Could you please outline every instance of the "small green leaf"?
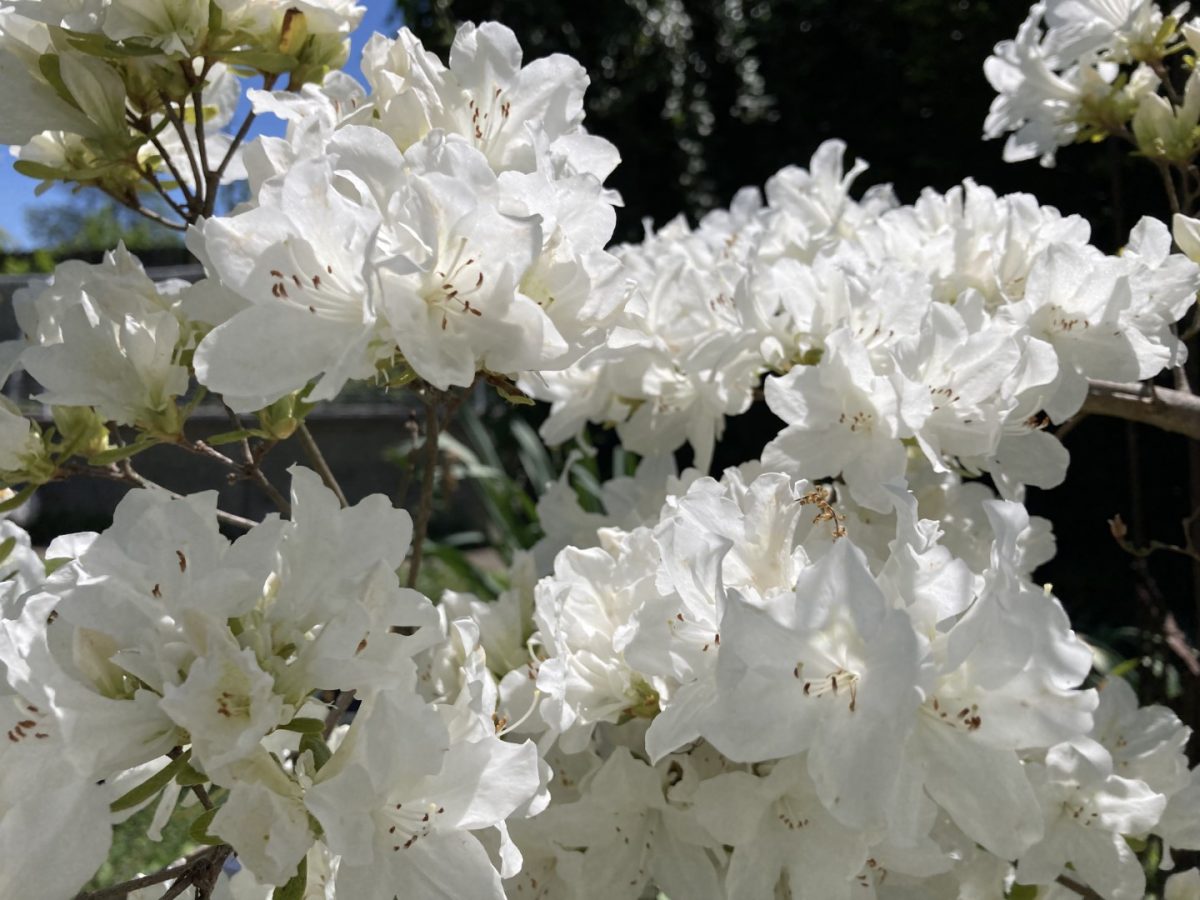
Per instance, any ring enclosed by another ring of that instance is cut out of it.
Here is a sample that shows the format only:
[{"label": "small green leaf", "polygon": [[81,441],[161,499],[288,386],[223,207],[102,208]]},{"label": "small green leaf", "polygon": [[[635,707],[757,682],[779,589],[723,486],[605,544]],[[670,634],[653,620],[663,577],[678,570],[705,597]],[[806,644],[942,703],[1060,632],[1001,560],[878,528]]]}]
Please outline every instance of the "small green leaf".
[{"label": "small green leaf", "polygon": [[16,537],[9,537],[0,544],[0,565],[7,559],[16,545]]},{"label": "small green leaf", "polygon": [[110,59],[115,59],[161,55],[162,51],[158,48],[126,42],[118,43],[102,35],[73,32],[66,32],[66,40],[75,49],[92,56]]},{"label": "small green leaf", "polygon": [[320,735],[312,734],[304,734],[298,747],[301,753],[307,750],[312,753],[315,767],[318,771],[328,762],[332,754],[327,744]]},{"label": "small green leaf", "polygon": [[5,513],[14,510],[20,506],[31,497],[37,488],[37,484],[28,484],[10,499],[0,504],[0,513]]},{"label": "small green leaf", "polygon": [[303,734],[322,734],[324,727],[324,722],[318,718],[300,717],[296,717],[286,724],[279,727],[280,730],[296,732]]},{"label": "small green leaf", "polygon": [[307,857],[301,859],[297,872],[285,885],[275,888],[272,894],[272,900],[300,900],[304,895],[307,879]]},{"label": "small green leaf", "polygon": [[46,53],[41,55],[38,60],[39,71],[60,97],[72,106],[79,110],[79,105],[66,85],[61,75],[61,66],[59,54]]},{"label": "small green leaf", "polygon": [[1008,894],[1009,900],[1036,900],[1039,891],[1038,887],[1034,885],[1014,884]]},{"label": "small green leaf", "polygon": [[215,807],[211,809],[207,809],[194,820],[189,828],[188,835],[191,840],[200,844],[213,845],[222,843],[221,838],[208,833],[208,829],[220,807]]},{"label": "small green leaf", "polygon": [[153,446],[156,442],[152,440],[141,439],[120,447],[116,447],[88,457],[87,462],[93,466],[105,466],[131,457]]},{"label": "small green leaf", "polygon": [[135,807],[148,800],[170,783],[187,763],[191,752],[189,747],[162,769],[140,784],[136,786],[109,805],[112,812],[118,812]]},{"label": "small green leaf", "polygon": [[190,764],[185,764],[175,777],[175,781],[182,786],[187,787],[207,784],[209,780],[207,776],[190,766]]},{"label": "small green leaf", "polygon": [[240,429],[221,433],[212,436],[205,439],[205,443],[211,446],[216,446],[242,440],[252,437],[267,439],[271,436],[267,432],[257,429]]},{"label": "small green leaf", "polygon": [[64,179],[66,173],[59,169],[29,160],[15,160],[12,165],[17,172],[28,177],[44,180],[57,180]]},{"label": "small green leaf", "polygon": [[238,51],[230,51],[220,54],[218,58],[231,65],[246,66],[261,72],[276,74],[287,72],[297,66],[297,60],[293,57],[286,54],[262,50],[242,50]]}]

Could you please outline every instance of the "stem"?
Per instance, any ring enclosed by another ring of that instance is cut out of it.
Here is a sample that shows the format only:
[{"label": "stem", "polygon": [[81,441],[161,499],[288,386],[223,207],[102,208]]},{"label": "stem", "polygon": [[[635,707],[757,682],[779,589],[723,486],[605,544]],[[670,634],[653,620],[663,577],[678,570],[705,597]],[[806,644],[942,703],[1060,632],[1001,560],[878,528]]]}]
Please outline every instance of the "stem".
[{"label": "stem", "polygon": [[1055,880],[1058,884],[1066,888],[1089,900],[1104,900],[1103,896],[1085,885],[1065,875],[1061,875]]},{"label": "stem", "polygon": [[[105,468],[69,466],[63,468],[67,474],[88,476],[102,478],[132,485],[141,488],[161,491],[176,499],[182,499],[183,495],[176,493],[146,478],[133,470],[131,465],[127,459],[120,469],[116,464]],[[246,531],[256,526],[259,522],[217,509],[217,520]]]},{"label": "stem", "polygon": [[284,516],[291,516],[290,505],[287,500],[265,475],[249,448],[248,442],[243,442],[246,462],[242,465],[202,440],[190,441],[182,437],[177,441],[177,445],[193,453],[210,458],[229,469],[240,477],[255,482],[264,493]]},{"label": "stem", "polygon": [[1155,165],[1159,172],[1166,192],[1172,214],[1181,212],[1181,207],[1175,185],[1168,164],[1161,160],[1155,160]]},{"label": "stem", "polygon": [[123,206],[164,227],[175,231],[186,232],[187,224],[173,222],[136,202],[107,190],[104,192]]},{"label": "stem", "polygon": [[194,207],[194,197],[185,180],[179,171],[167,150],[160,140],[155,130],[146,122],[131,118],[130,123],[134,128],[146,136],[151,143],[158,151],[168,169],[176,181],[183,195],[189,212],[183,217],[190,222],[190,212]]},{"label": "stem", "polygon": [[[195,218],[199,218],[203,208],[203,191],[204,183],[201,171],[198,165],[189,134],[180,116],[174,109],[169,98],[164,92],[160,92],[159,96],[164,105],[165,114],[179,136],[184,147],[193,176],[192,205],[192,211]],[[187,183],[179,179],[182,186]]]},{"label": "stem", "polygon": [[301,423],[298,430],[302,444],[306,453],[326,485],[336,496],[342,508],[349,507],[348,500],[306,424]]},{"label": "stem", "polygon": [[411,588],[416,585],[423,557],[423,553],[432,507],[434,483],[438,458],[438,444],[440,428],[439,408],[442,394],[431,387],[427,387],[426,405],[426,431],[421,492],[414,529],[412,557],[406,585]]},{"label": "stem", "polygon": [[149,183],[160,196],[171,208],[182,219],[186,222],[189,217],[189,212],[185,207],[170,196],[154,173],[152,169],[148,167],[140,172],[143,179]]},{"label": "stem", "polygon": [[[257,116],[257,112],[251,111],[243,121],[233,138],[229,148],[215,171],[215,180],[218,184],[226,169],[231,162],[241,144],[244,140]],[[268,73],[263,73],[263,91],[270,91],[273,87],[278,78],[278,74]]]}]

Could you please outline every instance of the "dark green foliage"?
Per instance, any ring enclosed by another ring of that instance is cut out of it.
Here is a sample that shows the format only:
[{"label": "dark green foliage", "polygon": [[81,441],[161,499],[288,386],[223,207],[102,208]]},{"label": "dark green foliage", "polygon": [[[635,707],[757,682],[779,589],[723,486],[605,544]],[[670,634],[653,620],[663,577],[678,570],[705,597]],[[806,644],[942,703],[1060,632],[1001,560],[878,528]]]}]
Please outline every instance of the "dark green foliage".
[{"label": "dark green foliage", "polygon": [[[1088,148],[1064,150],[1058,172],[1043,171],[1034,163],[1010,166],[1001,162],[1002,141],[982,142],[982,124],[993,95],[981,67],[996,42],[1014,36],[1027,4],[978,0],[639,0],[594,4],[547,0],[397,0],[406,22],[434,53],[446,53],[457,22],[498,19],[516,31],[528,60],[554,52],[569,52],[586,67],[593,81],[587,99],[587,128],[615,142],[625,161],[609,181],[626,199],[617,237],[637,240],[644,216],[659,224],[682,210],[692,217],[726,203],[743,185],[758,185],[786,164],[804,164],[821,141],[838,136],[873,166],[861,184],[892,182],[902,200],[910,203],[925,185],[944,190],[968,176],[1005,192],[1026,190],[1067,212],[1080,212],[1099,224],[1119,217],[1126,231],[1140,209],[1121,210],[1113,197],[1108,155]],[[1153,175],[1121,160],[1119,169],[1138,184]],[[1126,188],[1126,198],[1155,197],[1154,193]],[[1114,231],[1108,223],[1097,238],[1111,244]]]}]

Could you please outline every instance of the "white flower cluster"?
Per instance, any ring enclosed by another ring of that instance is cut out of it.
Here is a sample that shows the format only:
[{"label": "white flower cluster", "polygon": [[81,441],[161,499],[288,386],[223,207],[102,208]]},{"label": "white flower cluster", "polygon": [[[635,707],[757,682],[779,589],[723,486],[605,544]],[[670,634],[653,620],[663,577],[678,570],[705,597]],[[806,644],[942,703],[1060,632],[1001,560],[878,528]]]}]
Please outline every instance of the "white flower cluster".
[{"label": "white flower cluster", "polygon": [[[1194,58],[1200,48],[1200,18],[1183,21],[1189,4],[1179,4],[1166,16],[1155,0],[1047,0],[1033,4],[1015,39],[999,42],[983,68],[997,94],[984,124],[985,138],[1007,137],[1003,159],[1014,162],[1038,158],[1044,166],[1054,166],[1057,148],[1077,142],[1116,136],[1133,144],[1149,159],[1187,167],[1198,149],[1196,131],[1200,116],[1200,81]],[[1172,56],[1185,50],[1184,71],[1189,77],[1180,91],[1170,83]]]},{"label": "white flower cluster", "polygon": [[[108,854],[113,824],[152,805],[151,837],[192,797],[207,807],[190,830],[207,865],[237,853],[236,897],[637,899],[654,890],[677,900],[1061,897],[1061,890],[1135,900],[1147,885],[1134,846],[1153,837],[1165,851],[1200,848],[1200,777],[1183,752],[1190,732],[1169,709],[1142,706],[1119,677],[1085,688],[1093,657],[1054,596],[1030,577],[1055,551],[1049,525],[1020,506],[1023,487],[1061,481],[1068,454],[1043,428],[1079,411],[1091,380],[1140,381],[1185,361],[1175,327],[1200,289],[1200,266],[1173,252],[1165,225],[1143,219],[1119,256],[1101,254],[1082,220],[969,182],[902,207],[885,187],[853,200],[841,142],[822,144],[807,170],[790,166],[691,229],[682,219],[608,252],[619,197],[603,186],[618,154],[582,127],[586,73],[565,55],[524,63],[514,34],[499,24],[463,25],[444,64],[407,31],[368,43],[363,68],[370,90],[328,68],[361,10],[347,0],[49,0],[0,10],[0,136],[23,144],[24,172],[97,185],[126,200],[153,188],[191,223],[187,241],[208,275],[200,284],[154,283],[122,247],[97,264],[67,263],[15,302],[24,337],[0,348],[0,373],[23,367],[40,383],[56,423],[44,430],[0,404],[0,477],[24,490],[76,471],[148,485],[126,461],[155,443],[178,444],[224,461],[234,477],[261,475],[255,455],[295,432],[310,402],[331,399],[351,380],[419,386],[433,423],[479,379],[553,401],[544,436],[562,441],[592,422],[613,423],[640,468],[592,488],[600,509],[583,510],[567,470],[537,504],[545,539],[515,561],[495,602],[449,591],[437,605],[398,579],[414,532],[408,515],[377,495],[348,506],[329,475],[293,467],[290,512],[256,524],[217,510],[215,493],[178,497],[153,487],[128,493],[105,532],[59,537],[39,560],[23,531],[0,519],[0,844],[0,896],[60,900],[82,886]],[[994,120],[1043,154],[1137,87],[1113,68],[1153,57],[1174,26],[1141,0],[1050,0],[988,67],[1006,84]],[[784,424],[757,459],[716,479],[706,476],[727,417],[747,409],[760,396]],[[245,465],[184,433],[195,378],[237,413],[259,412],[259,426],[211,438],[244,442]],[[286,135],[254,141],[237,167],[235,138],[203,131],[230,121],[246,68],[289,89],[252,91],[254,110],[286,119]],[[212,216],[215,182],[245,173],[250,199],[228,214]],[[1061,109],[1036,100],[1051,78],[1087,82]],[[438,442],[431,424],[418,531],[425,538]],[[1187,124],[1171,111],[1133,116],[1157,140]],[[1198,897],[1196,871],[1173,876],[1167,898]],[[690,441],[697,467],[677,474],[671,452]],[[1200,225],[1180,218],[1181,245],[1200,246]],[[184,160],[205,146],[224,161],[191,168]],[[185,207],[156,178],[167,167]],[[137,433],[111,446],[110,422]],[[247,531],[231,542],[218,519]],[[989,474],[1004,500],[971,476]]]},{"label": "white flower cluster", "polygon": [[207,219],[189,242],[228,297],[206,321],[214,327],[195,353],[200,383],[225,395],[236,410],[258,409],[322,376],[310,398],[329,399],[349,380],[393,374],[402,366],[439,389],[470,385],[479,371],[508,376],[564,367],[604,340],[626,296],[617,261],[604,250],[614,227],[613,197],[601,184],[618,160],[613,146],[584,132],[581,125],[586,74],[568,57],[552,56],[521,67],[521,51],[511,30],[493,23],[459,30],[447,69],[406,30],[392,42],[376,37],[366,52],[366,71],[375,89],[368,95],[339,75],[298,95],[255,93],[255,104],[289,118],[288,138],[263,139],[246,154],[254,201],[234,216]]},{"label": "white flower cluster", "polygon": [[881,486],[904,475],[907,443],[918,445],[936,471],[989,472],[1010,497],[1025,483],[1050,488],[1064,477],[1068,453],[1041,428],[1077,413],[1086,396],[1088,378],[1130,381],[1149,378],[1184,359],[1185,348],[1170,329],[1195,300],[1200,268],[1172,249],[1163,223],[1146,218],[1136,226],[1122,255],[1110,258],[1088,244],[1089,226],[1020,194],[1001,197],[969,181],[943,195],[928,190],[913,206],[898,206],[874,189],[859,203],[849,197],[850,182],[864,166],[843,172],[841,142],[827,142],[817,151],[809,171],[789,167],[767,182],[765,206],[751,190],[740,193],[730,211],[711,214],[692,232],[680,218],[639,244],[618,250],[639,291],[609,344],[566,371],[527,380],[526,388],[554,405],[542,435],[551,442],[568,438],[588,422],[615,422],[624,445],[645,455],[670,452],[688,439],[703,470],[726,417],[748,409],[764,372],[766,404],[787,424],[762,457],[768,467],[810,479],[841,475],[856,501],[884,512],[891,504]]},{"label": "white flower cluster", "polygon": [[[377,495],[345,510],[312,471],[294,468],[291,521],[272,517],[232,544],[218,533],[214,493],[175,500],[159,491],[133,491],[123,500],[105,533],[73,535],[52,545],[47,556],[65,563],[44,580],[24,571],[42,567],[19,532],[5,567],[0,660],[7,668],[6,739],[1,747],[0,831],[19,866],[5,866],[0,881],[3,896],[63,897],[75,890],[105,858],[115,815],[159,796],[155,828],[161,828],[187,785],[210,782],[227,793],[206,829],[233,848],[258,884],[285,885],[308,853],[339,858],[332,885],[346,897],[390,898],[400,883],[431,896],[500,897],[500,876],[519,870],[520,858],[503,832],[507,817],[537,812],[547,800],[537,748],[500,740],[476,671],[461,670],[463,698],[421,694],[417,657],[448,638],[437,610],[424,596],[399,586],[395,571],[405,558],[411,533],[410,517]],[[327,706],[311,699],[315,689],[354,691],[362,705],[331,750],[321,738]],[[496,864],[491,858],[476,833],[498,828],[502,839]],[[55,859],[67,835],[76,837],[68,866]]]},{"label": "white flower cluster", "polygon": [[1164,707],[1139,708],[1129,686],[1112,677],[1098,691],[1082,689],[1092,653],[1073,633],[1057,600],[1025,576],[1031,522],[1019,504],[988,502],[991,556],[976,569],[942,546],[938,523],[918,518],[912,495],[892,492],[893,512],[869,522],[830,504],[824,492],[772,472],[752,479],[730,469],[719,482],[705,477],[668,499],[657,520],[631,530],[601,529],[598,547],[564,549],[535,591],[533,658],[500,678],[501,707],[516,715],[535,702],[537,712],[520,726],[556,748],[547,756],[559,773],[550,810],[513,830],[528,866],[508,892],[545,886],[538,897],[640,897],[650,883],[673,897],[1000,897],[1010,884],[1051,885],[1064,873],[1112,900],[1133,900],[1144,895],[1143,869],[1125,839],[1158,834],[1168,848],[1200,846],[1199,773],[1189,773],[1184,748],[1189,731]]}]

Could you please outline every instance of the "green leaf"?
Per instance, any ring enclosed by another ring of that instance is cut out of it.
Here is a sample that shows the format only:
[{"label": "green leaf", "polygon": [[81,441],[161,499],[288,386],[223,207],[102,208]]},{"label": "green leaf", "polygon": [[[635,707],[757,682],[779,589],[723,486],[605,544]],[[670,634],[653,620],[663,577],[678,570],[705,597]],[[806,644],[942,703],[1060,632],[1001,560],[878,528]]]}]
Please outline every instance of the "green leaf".
[{"label": "green leaf", "polygon": [[44,180],[62,180],[65,176],[65,172],[56,168],[29,160],[17,160],[12,163],[14,169],[19,173],[28,177]]},{"label": "green leaf", "polygon": [[306,750],[310,751],[313,756],[315,768],[319,770],[328,762],[332,754],[327,744],[320,735],[310,734],[304,734],[299,745],[299,750],[302,754]]},{"label": "green leaf", "polygon": [[16,537],[9,537],[0,544],[0,565],[7,559],[16,545]]},{"label": "green leaf", "polygon": [[60,97],[76,109],[80,108],[77,102],[66,85],[61,75],[61,64],[59,55],[50,53],[39,55],[38,63],[39,71]]},{"label": "green leaf", "polygon": [[115,59],[161,55],[161,49],[127,42],[118,43],[102,35],[73,32],[66,32],[66,40],[75,49],[92,56],[110,59]]},{"label": "green leaf", "polygon": [[14,510],[20,506],[31,497],[37,488],[37,484],[28,484],[10,499],[0,504],[0,513],[5,513]]},{"label": "green leaf", "polygon": [[293,57],[283,53],[261,50],[240,50],[221,53],[218,58],[229,64],[249,67],[261,72],[280,74],[289,71],[297,66],[297,60]]},{"label": "green leaf", "polygon": [[139,440],[127,445],[110,449],[87,458],[88,464],[94,466],[105,466],[131,457],[153,446],[154,441]]},{"label": "green leaf", "polygon": [[110,810],[115,813],[135,807],[148,800],[170,783],[188,762],[191,751],[189,747],[162,769],[140,784],[133,788],[110,805]]},{"label": "green leaf", "polygon": [[253,437],[264,439],[269,439],[270,435],[265,431],[258,429],[240,429],[221,433],[212,436],[205,439],[205,443],[211,446],[216,446],[234,442]]},{"label": "green leaf", "polygon": [[293,719],[285,725],[279,726],[279,730],[291,731],[303,734],[314,734],[321,735],[324,729],[324,723],[321,719],[305,717],[298,717]]},{"label": "green leaf", "polygon": [[207,784],[209,780],[207,776],[190,766],[190,764],[185,764],[175,777],[175,781],[181,786],[188,787]]},{"label": "green leaf", "polygon": [[203,812],[194,820],[189,828],[188,835],[191,840],[200,844],[213,845],[223,843],[222,839],[208,833],[208,829],[219,809],[218,806]]},{"label": "green leaf", "polygon": [[1009,900],[1036,900],[1039,891],[1038,887],[1034,885],[1014,884],[1008,894]]},{"label": "green leaf", "polygon": [[286,883],[280,887],[276,887],[272,894],[272,900],[300,900],[304,895],[307,879],[307,857],[301,859],[296,874]]}]

